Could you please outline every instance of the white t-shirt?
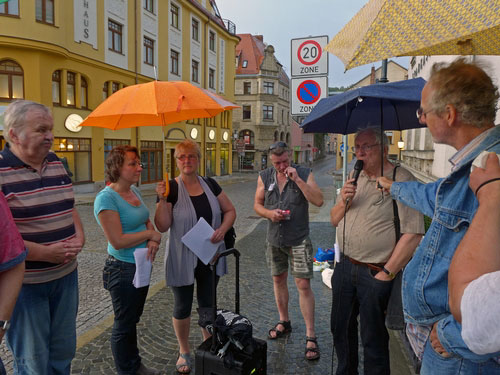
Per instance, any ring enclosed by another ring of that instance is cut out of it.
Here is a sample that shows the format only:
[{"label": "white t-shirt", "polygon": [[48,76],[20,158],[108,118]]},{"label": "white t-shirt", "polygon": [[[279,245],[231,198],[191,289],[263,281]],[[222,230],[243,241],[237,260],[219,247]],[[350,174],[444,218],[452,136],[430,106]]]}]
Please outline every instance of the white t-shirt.
[{"label": "white t-shirt", "polygon": [[462,338],[472,352],[481,355],[500,351],[500,271],[485,274],[470,283],[465,289],[461,302],[462,324]]}]

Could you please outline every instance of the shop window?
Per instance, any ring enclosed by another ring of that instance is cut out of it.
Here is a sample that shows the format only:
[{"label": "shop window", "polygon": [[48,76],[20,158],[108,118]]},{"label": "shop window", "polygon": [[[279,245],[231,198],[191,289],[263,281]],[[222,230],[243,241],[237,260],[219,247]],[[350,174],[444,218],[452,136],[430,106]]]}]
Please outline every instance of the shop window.
[{"label": "shop window", "polygon": [[67,81],[66,104],[69,106],[75,106],[75,83],[76,77],[75,73],[71,72],[67,72]]},{"label": "shop window", "polygon": [[171,58],[170,60],[171,64],[171,68],[170,71],[172,74],[179,75],[179,54],[177,51],[173,50],[172,49],[170,54]]},{"label": "shop window", "polygon": [[56,138],[54,140],[53,149],[56,154],[61,160],[65,166],[71,178],[74,183],[82,183],[91,182],[91,139],[87,138]]},{"label": "shop window", "polygon": [[86,79],[83,77],[81,77],[80,96],[80,106],[83,108],[87,108],[88,106],[88,87]]},{"label": "shop window", "polygon": [[221,144],[220,149],[220,174],[223,175],[228,175],[229,173],[229,167],[228,169],[229,163],[229,145],[227,144]]},{"label": "shop window", "polygon": [[5,2],[2,4],[0,4],[0,15],[15,16],[19,16],[19,0],[12,0]]},{"label": "shop window", "polygon": [[104,160],[106,160],[106,159],[109,154],[109,153],[113,147],[124,145],[130,145],[130,140],[124,139],[104,139]]},{"label": "shop window", "polygon": [[36,0],[36,21],[41,22],[53,25],[54,23],[54,0]]},{"label": "shop window", "polygon": [[205,175],[208,177],[215,176],[216,174],[216,144],[214,143],[207,143],[206,146],[206,156],[205,158],[206,162]]},{"label": "shop window", "polygon": [[162,142],[156,141],[141,141],[141,150],[140,148],[141,161],[143,165],[143,169],[141,173],[141,183],[151,183],[161,181],[163,178],[163,146]]},{"label": "shop window", "polygon": [[242,160],[242,169],[247,170],[253,170],[254,168],[254,158],[255,154],[252,152],[246,152]]},{"label": "shop window", "polygon": [[22,69],[20,65],[15,62],[11,60],[2,60],[0,63],[0,100],[5,101],[11,101],[11,100],[24,98],[24,74]]},{"label": "shop window", "polygon": [[122,25],[114,21],[110,20],[108,20],[108,49],[110,50],[121,54],[122,52]]},{"label": "shop window", "polygon": [[171,6],[170,10],[171,16],[171,26],[179,30],[179,7],[176,5],[172,3]]},{"label": "shop window", "polygon": [[154,65],[154,40],[150,39],[151,38],[144,37],[144,63],[148,64],[149,65]]}]

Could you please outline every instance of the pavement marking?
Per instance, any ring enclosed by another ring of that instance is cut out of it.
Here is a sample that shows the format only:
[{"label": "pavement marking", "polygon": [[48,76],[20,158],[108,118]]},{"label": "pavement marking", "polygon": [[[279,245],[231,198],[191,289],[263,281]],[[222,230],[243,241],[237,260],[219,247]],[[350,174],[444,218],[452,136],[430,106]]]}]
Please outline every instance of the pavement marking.
[{"label": "pavement marking", "polygon": [[[111,313],[103,320],[99,323],[93,328],[78,336],[77,339],[77,350],[89,343],[95,339],[99,336],[105,331],[113,325],[114,319],[114,313]],[[166,287],[165,280],[162,280],[150,287],[147,296],[146,301],[154,296],[161,290]]]}]

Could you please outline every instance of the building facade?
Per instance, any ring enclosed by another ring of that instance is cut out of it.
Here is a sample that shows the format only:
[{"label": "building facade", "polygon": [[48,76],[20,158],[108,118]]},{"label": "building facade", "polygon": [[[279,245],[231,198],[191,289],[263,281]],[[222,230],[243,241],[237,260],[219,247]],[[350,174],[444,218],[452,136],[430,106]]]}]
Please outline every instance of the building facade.
[{"label": "building facade", "polygon": [[290,81],[282,66],[274,55],[274,46],[264,44],[263,35],[238,34],[241,40],[236,48],[235,100],[242,107],[233,111],[233,137],[245,147],[240,152],[234,147],[233,169],[244,170],[260,170],[266,168],[270,163],[268,159],[268,148],[273,142],[280,141],[290,144]]},{"label": "building facade", "polygon": [[[111,94],[126,86],[155,80],[183,80],[221,95],[230,101],[234,101],[234,49],[239,40],[233,24],[230,31],[222,19],[213,0],[37,0],[31,1],[11,0],[0,5],[0,115],[11,101],[22,98],[43,103],[52,109],[55,139],[53,149],[67,164],[76,188],[83,191],[99,189],[104,183],[104,158],[112,147],[121,144],[138,146],[144,167],[141,183],[153,183],[162,179],[164,170],[176,175],[173,149],[178,142],[187,138],[196,141],[202,149],[200,175],[231,174],[231,113],[226,111],[212,119],[200,119],[173,124],[165,127],[145,127],[115,131],[100,128],[79,126],[79,122]],[[162,149],[164,133],[166,149]],[[0,119],[0,136],[3,125]],[[2,149],[5,142],[2,136]]]}]

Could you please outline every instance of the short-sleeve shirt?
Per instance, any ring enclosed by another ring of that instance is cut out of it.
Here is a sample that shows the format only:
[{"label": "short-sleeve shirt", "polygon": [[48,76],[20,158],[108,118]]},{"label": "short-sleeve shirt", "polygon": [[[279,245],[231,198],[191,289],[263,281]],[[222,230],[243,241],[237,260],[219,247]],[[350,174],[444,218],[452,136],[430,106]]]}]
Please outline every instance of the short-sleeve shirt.
[{"label": "short-sleeve shirt", "polygon": [[[119,193],[108,186],[97,194],[94,204],[94,214],[98,224],[102,227],[98,217],[99,213],[104,210],[116,211],[119,215],[123,234],[145,231],[147,229],[146,224],[149,219],[149,212],[142,199],[140,192],[135,186],[131,186],[133,193],[137,196],[140,201],[140,206],[134,206],[121,197]],[[147,241],[133,247],[116,250],[108,241],[108,253],[119,260],[130,263],[136,263],[133,254],[136,248],[143,248],[147,247]]]},{"label": "short-sleeve shirt", "polygon": [[[212,223],[212,211],[209,202],[208,198],[204,191],[201,195],[195,196],[190,196],[198,221],[202,216],[208,223]],[[167,198],[167,202],[171,203],[173,207],[177,203],[178,197],[178,183],[174,178],[169,181],[169,194]],[[213,179],[209,177],[202,177],[207,184],[214,195],[218,197],[222,191],[222,189],[218,183]]]},{"label": "short-sleeve shirt", "polygon": [[0,268],[0,272],[10,269],[23,262],[27,255],[27,251],[25,248],[24,242],[16,226],[6,200],[3,193],[0,190]]},{"label": "short-sleeve shirt", "polygon": [[[385,263],[390,257],[396,243],[396,238],[393,207],[393,201],[390,196],[386,194],[383,202],[379,204],[382,195],[380,191],[376,189],[376,179],[371,180],[364,171],[361,171],[357,184],[356,194],[346,215],[345,244],[343,239],[344,219],[339,222],[337,229],[338,243],[345,255],[362,262],[375,263]],[[424,234],[424,228],[423,215],[417,211],[410,208],[401,203],[397,202],[401,233]],[[396,181],[408,181],[415,180],[412,174],[402,167],[398,167],[396,173]],[[386,172],[385,177],[392,179],[393,175],[393,170]],[[339,193],[336,200],[343,199]]]}]

